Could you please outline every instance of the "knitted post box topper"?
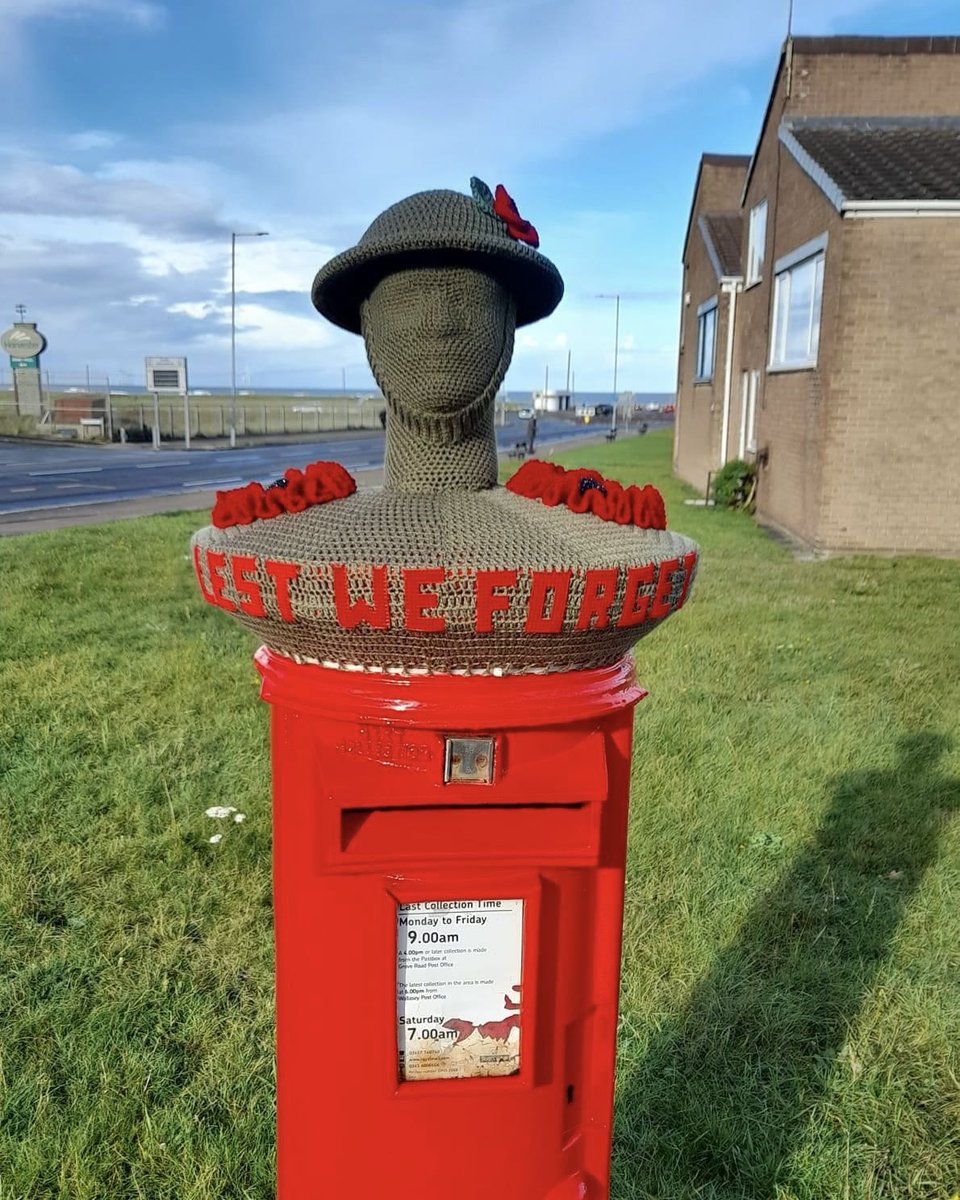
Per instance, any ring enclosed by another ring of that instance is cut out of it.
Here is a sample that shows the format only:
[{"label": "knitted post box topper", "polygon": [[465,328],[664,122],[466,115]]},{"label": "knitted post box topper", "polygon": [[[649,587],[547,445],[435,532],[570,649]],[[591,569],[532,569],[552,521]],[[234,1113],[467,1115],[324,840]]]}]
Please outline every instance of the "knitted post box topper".
[{"label": "knitted post box topper", "polygon": [[340,327],[363,334],[368,358],[388,408],[383,488],[359,490],[338,464],[317,462],[264,488],[258,484],[219,495],[214,524],[193,536],[194,562],[203,595],[251,628],[272,649],[300,660],[351,669],[405,673],[524,673],[581,669],[616,662],[640,638],[685,602],[697,566],[695,544],[666,530],[662,501],[654,488],[623,487],[591,471],[566,471],[550,463],[526,462],[506,487],[498,486],[493,402],[510,363],[516,327],[550,315],[561,299],[564,285],[554,265],[537,251],[538,234],[501,187],[495,197],[476,179],[471,197],[447,190],[418,193],[389,208],[374,221],[355,247],[330,260],[316,275],[312,295],[317,310]]}]

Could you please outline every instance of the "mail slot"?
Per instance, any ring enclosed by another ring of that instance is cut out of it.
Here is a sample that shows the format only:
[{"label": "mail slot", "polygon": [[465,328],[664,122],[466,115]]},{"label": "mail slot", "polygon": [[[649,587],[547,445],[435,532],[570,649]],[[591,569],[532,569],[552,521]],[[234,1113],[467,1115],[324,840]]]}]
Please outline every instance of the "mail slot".
[{"label": "mail slot", "polygon": [[[278,1179],[281,1194],[299,1197],[454,1197],[489,1200],[491,1175],[476,1161],[487,1154],[510,1168],[496,1171],[498,1200],[565,1199],[606,1195],[615,1051],[632,710],[642,694],[629,663],[557,676],[458,679],[454,725],[447,680],[436,677],[385,678],[298,663],[264,648],[257,654],[262,696],[272,704],[278,1073]],[[449,779],[447,744],[464,738],[489,741],[495,765],[489,784]]]}]

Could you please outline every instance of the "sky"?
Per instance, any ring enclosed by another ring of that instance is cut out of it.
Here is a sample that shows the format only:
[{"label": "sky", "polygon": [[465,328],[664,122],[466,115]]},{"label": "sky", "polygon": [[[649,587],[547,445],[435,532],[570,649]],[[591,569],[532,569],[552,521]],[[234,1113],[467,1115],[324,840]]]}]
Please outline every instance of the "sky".
[{"label": "sky", "polygon": [[[238,387],[373,388],[361,340],[323,321],[308,299],[314,273],[329,257],[351,246],[380,211],[413,192],[439,187],[468,192],[471,175],[506,186],[566,281],[565,297],[551,318],[519,330],[507,390],[564,385],[569,355],[577,391],[611,391],[616,356],[619,390],[672,392],[675,382],[682,244],[701,153],[752,153],[787,25],[786,0],[268,0],[0,0],[0,328],[13,323],[19,303],[49,340],[41,364],[54,383],[108,376],[113,387],[143,383],[147,355],[186,355],[192,387],[228,386],[231,366],[230,234],[266,230],[270,236],[236,240],[236,323]],[[957,0],[794,0],[793,30],[798,34],[960,34]]]}]

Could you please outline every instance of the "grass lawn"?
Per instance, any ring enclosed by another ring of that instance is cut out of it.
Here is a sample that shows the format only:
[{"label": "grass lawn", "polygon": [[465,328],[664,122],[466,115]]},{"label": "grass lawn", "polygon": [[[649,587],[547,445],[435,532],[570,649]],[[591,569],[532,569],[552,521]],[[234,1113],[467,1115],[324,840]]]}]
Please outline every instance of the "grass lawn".
[{"label": "grass lawn", "polygon": [[[960,562],[917,559],[798,562],[740,515],[683,506],[684,489],[670,478],[667,433],[569,452],[564,461],[663,488],[671,524],[702,543],[702,570],[687,609],[637,648],[639,675],[652,692],[637,711],[613,1189],[613,1200],[949,1200],[960,1187]],[[268,711],[258,698],[250,636],[200,599],[187,556],[187,537],[203,518],[184,514],[0,540],[3,587],[0,664],[0,1200],[204,1200],[272,1197],[274,1171]],[[236,805],[243,823],[203,815],[209,805]]]}]

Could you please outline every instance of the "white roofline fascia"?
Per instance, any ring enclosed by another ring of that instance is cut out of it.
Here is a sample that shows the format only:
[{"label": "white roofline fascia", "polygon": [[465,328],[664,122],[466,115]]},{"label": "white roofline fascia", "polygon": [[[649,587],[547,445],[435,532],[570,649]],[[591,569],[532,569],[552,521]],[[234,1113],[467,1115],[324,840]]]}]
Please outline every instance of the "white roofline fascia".
[{"label": "white roofline fascia", "polygon": [[801,168],[820,189],[837,211],[842,211],[845,198],[840,188],[832,178],[802,147],[786,124],[781,123],[778,132],[779,139],[789,151]]},{"label": "white roofline fascia", "polygon": [[706,247],[711,264],[718,279],[723,279],[722,267],[707,225],[705,218],[705,214],[698,214],[698,227]]},{"label": "white roofline fascia", "polygon": [[955,216],[960,215],[960,199],[954,200],[845,200],[839,209],[844,217],[916,217]]}]

